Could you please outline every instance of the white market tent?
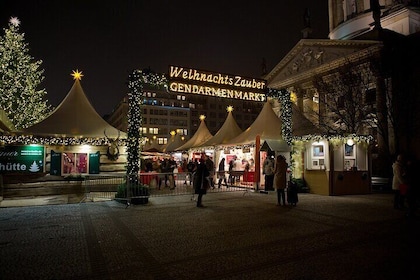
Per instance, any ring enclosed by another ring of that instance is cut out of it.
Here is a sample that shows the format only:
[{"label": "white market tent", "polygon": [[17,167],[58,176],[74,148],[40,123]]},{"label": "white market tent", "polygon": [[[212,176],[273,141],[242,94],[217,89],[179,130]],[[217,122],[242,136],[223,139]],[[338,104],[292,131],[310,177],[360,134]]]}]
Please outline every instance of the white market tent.
[{"label": "white market tent", "polygon": [[44,119],[32,126],[19,132],[28,135],[66,137],[83,137],[102,138],[106,137],[113,138],[121,137],[119,138],[127,138],[127,134],[117,129],[109,124],[98,114],[89,101],[82,88],[79,79],[76,79],[72,87],[64,99],[53,112]]},{"label": "white market tent", "polygon": [[174,151],[179,147],[186,143],[186,142],[182,137],[180,134],[173,134],[175,135],[171,135],[171,137],[168,141],[167,145],[163,148],[163,152],[169,153]]},{"label": "white market tent", "polygon": [[224,144],[229,142],[229,141],[237,136],[242,133],[242,130],[238,125],[232,114],[232,109],[228,109],[228,115],[223,125],[222,126],[215,135],[205,142],[200,145],[200,147],[214,146]]},{"label": "white market tent", "polygon": [[157,143],[157,140],[150,140],[146,142],[142,148],[142,151],[149,152],[156,152],[161,153],[162,151],[162,146]]},{"label": "white market tent", "polygon": [[281,138],[281,121],[277,115],[274,112],[271,106],[270,102],[266,102],[263,107],[260,113],[251,126],[236,137],[232,139],[223,145],[229,146],[236,145],[242,145],[255,143],[257,137],[259,134],[262,143],[267,140],[275,141],[278,142],[277,147],[285,151],[291,150],[285,141]]},{"label": "white market tent", "polygon": [[179,151],[184,151],[194,147],[198,147],[202,144],[206,142],[208,140],[213,137],[213,136],[208,129],[206,125],[204,119],[203,115],[200,119],[201,120],[200,125],[196,132],[186,143],[179,147],[174,150]]}]

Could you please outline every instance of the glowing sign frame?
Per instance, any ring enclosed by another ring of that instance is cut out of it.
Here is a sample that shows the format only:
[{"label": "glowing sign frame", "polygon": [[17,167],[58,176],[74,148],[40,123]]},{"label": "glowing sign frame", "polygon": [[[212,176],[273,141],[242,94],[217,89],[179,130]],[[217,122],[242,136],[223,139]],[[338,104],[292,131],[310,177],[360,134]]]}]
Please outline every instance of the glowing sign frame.
[{"label": "glowing sign frame", "polygon": [[262,102],[266,101],[267,82],[262,79],[250,78],[237,75],[224,74],[178,66],[169,65],[169,89],[174,92],[212,96],[226,98],[238,99],[256,101]]}]

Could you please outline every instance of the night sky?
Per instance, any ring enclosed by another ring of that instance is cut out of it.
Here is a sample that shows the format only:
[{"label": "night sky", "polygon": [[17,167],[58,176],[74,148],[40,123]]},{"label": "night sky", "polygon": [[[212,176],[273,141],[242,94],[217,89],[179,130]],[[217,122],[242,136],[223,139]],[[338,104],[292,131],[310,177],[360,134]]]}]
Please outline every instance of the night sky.
[{"label": "night sky", "polygon": [[298,0],[264,1],[199,1],[187,0],[167,1],[155,0],[149,1],[121,0],[117,1],[99,0],[0,0],[0,23],[2,36],[11,16],[18,17],[21,22],[20,30],[25,33],[25,40],[29,44],[30,54],[37,60],[42,60],[45,79],[41,86],[47,90],[47,98],[53,106],[57,106],[69,91],[73,83],[71,75],[72,71],[78,69],[83,72],[82,85],[87,96],[100,115],[110,113],[114,107],[128,91],[126,84],[128,76],[133,69],[150,68],[157,73],[167,73],[169,65],[184,66],[204,70],[260,78],[263,57],[265,58],[268,72],[289,52],[302,37],[301,31],[304,26],[303,16],[305,8],[309,8],[311,16],[312,38],[328,39],[328,1]]}]

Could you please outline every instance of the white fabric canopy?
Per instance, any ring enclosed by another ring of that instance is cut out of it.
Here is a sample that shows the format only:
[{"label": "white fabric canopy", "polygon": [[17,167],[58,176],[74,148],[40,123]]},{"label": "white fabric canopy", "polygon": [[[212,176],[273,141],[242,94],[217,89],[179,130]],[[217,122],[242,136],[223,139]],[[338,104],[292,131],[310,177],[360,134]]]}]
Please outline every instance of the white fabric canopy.
[{"label": "white fabric canopy", "polygon": [[109,124],[98,114],[89,101],[84,92],[81,86],[80,81],[76,79],[68,94],[55,110],[47,117],[34,125],[20,132],[24,134],[43,136],[70,137],[91,137],[102,138],[106,136],[111,138],[115,138],[119,136],[122,138],[126,138],[127,134],[117,129]]},{"label": "white fabric canopy", "polygon": [[181,135],[180,134],[176,134],[170,137],[172,138],[169,139],[167,144],[166,147],[163,148],[163,152],[172,152],[176,150],[179,147],[186,143],[187,142],[183,140]]},{"label": "white fabric canopy", "polygon": [[236,121],[233,117],[232,112],[230,111],[224,123],[217,133],[211,138],[199,146],[203,147],[212,146],[228,143],[231,139],[232,139],[242,133],[241,129],[238,125]]},{"label": "white fabric canopy", "polygon": [[223,144],[228,145],[240,145],[254,143],[257,135],[260,135],[261,142],[268,139],[281,139],[281,121],[274,112],[271,106],[270,102],[266,102],[263,107],[260,113],[251,126],[239,135],[226,143]]},{"label": "white fabric canopy", "polygon": [[180,147],[177,148],[176,151],[183,151],[187,150],[191,148],[198,147],[202,144],[206,142],[208,140],[213,136],[209,131],[205,123],[204,118],[201,122],[199,127],[196,132],[191,139],[190,139],[184,144]]}]

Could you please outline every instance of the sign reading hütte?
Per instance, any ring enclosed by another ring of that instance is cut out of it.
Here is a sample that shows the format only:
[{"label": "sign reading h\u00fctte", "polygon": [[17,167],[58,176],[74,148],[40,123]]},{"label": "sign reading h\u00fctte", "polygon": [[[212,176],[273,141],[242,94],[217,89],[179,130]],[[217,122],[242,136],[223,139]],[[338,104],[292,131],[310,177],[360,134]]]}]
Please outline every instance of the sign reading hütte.
[{"label": "sign reading h\u00fctte", "polygon": [[266,101],[266,81],[261,79],[249,78],[237,75],[224,74],[176,66],[169,66],[169,89],[174,92],[212,96],[217,97],[237,99],[257,101]]}]

